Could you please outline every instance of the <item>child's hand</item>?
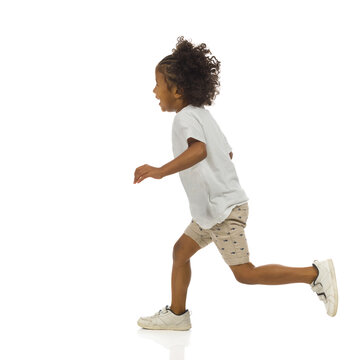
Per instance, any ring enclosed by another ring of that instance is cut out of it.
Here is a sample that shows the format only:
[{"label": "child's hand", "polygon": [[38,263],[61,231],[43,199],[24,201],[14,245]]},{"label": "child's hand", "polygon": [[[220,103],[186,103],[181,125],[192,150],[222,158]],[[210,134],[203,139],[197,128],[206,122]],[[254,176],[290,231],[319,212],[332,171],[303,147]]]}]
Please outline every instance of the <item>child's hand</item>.
[{"label": "child's hand", "polygon": [[146,164],[144,165],[139,167],[135,170],[134,177],[134,184],[139,183],[146,178],[151,177],[157,179],[161,179],[163,176],[162,172],[160,168],[153,167]]}]

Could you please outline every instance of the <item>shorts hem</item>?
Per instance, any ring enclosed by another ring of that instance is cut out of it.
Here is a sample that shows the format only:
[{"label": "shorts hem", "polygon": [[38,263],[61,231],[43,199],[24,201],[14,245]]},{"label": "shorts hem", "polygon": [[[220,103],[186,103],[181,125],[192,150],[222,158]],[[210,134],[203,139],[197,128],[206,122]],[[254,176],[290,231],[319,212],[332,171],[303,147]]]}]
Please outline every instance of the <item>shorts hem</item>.
[{"label": "shorts hem", "polygon": [[199,239],[197,234],[192,230],[188,228],[184,231],[184,234],[188,236],[200,246],[200,248],[202,248],[208,245],[208,244]]},{"label": "shorts hem", "polygon": [[246,257],[244,257],[238,260],[228,261],[224,259],[224,260],[227,264],[227,265],[231,266],[245,264],[249,262],[250,260],[248,256]]}]

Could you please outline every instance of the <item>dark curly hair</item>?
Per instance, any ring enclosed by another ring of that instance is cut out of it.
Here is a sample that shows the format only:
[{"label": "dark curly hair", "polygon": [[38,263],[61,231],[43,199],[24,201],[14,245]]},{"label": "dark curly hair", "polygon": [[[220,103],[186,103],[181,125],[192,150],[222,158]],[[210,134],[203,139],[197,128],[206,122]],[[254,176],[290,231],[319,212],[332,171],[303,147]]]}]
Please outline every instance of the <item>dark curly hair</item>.
[{"label": "dark curly hair", "polygon": [[196,47],[190,42],[184,39],[183,35],[177,38],[176,49],[172,49],[172,54],[167,56],[160,61],[155,69],[164,75],[169,92],[173,86],[177,86],[186,104],[190,104],[196,106],[211,105],[216,96],[219,92],[217,88],[220,86],[219,78],[220,66],[221,62],[217,60],[215,56],[208,57],[207,54],[212,54],[210,50],[206,48],[206,44],[202,43]]}]

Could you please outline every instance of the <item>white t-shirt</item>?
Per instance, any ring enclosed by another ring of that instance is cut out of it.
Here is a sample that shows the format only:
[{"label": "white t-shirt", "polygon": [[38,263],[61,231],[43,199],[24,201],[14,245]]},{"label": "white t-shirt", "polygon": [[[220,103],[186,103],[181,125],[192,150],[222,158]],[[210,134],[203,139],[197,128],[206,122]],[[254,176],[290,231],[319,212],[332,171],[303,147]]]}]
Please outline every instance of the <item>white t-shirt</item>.
[{"label": "white t-shirt", "polygon": [[182,153],[188,149],[187,139],[191,137],[205,143],[207,151],[207,157],[203,160],[191,167],[179,172],[180,179],[183,185],[189,201],[190,211],[193,218],[202,228],[209,229],[227,218],[235,206],[246,203],[249,199],[240,185],[235,168],[229,154],[232,149],[217,123],[208,110],[203,107],[196,107],[192,105],[188,105],[181,110],[175,115],[172,127],[172,144],[174,157],[178,157]]}]

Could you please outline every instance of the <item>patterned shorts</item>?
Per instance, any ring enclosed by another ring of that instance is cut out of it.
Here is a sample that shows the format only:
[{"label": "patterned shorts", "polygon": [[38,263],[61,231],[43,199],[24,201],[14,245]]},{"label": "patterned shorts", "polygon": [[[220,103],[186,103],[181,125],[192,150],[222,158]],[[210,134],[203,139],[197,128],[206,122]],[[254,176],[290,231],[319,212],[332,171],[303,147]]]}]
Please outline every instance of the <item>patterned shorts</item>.
[{"label": "patterned shorts", "polygon": [[222,222],[215,225],[210,229],[202,229],[193,219],[184,232],[184,233],[193,239],[202,248],[213,242],[214,242],[221,254],[225,262],[229,265],[243,264],[249,262],[249,252],[244,230],[248,216],[248,202],[234,207],[228,217]]}]

